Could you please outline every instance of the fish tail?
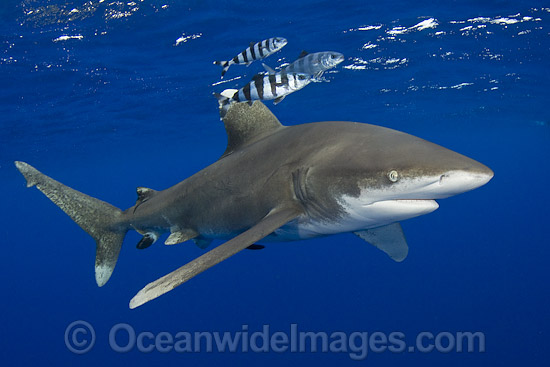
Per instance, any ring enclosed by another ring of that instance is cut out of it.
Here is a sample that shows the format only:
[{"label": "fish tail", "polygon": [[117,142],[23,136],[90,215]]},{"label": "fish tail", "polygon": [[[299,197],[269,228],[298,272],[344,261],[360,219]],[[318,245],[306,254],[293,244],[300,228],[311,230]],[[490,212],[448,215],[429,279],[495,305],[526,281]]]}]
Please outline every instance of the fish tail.
[{"label": "fish tail", "polygon": [[111,276],[117,261],[124,237],[129,229],[129,225],[123,222],[123,211],[107,203],[82,193],[64,185],[43,174],[30,165],[24,162],[16,161],[15,165],[25,178],[27,182],[27,187],[35,186],[85,231],[96,240],[95,278],[99,287],[103,286]]},{"label": "fish tail", "polygon": [[226,73],[230,66],[230,62],[228,61],[215,61],[214,64],[222,66],[222,68],[221,77],[223,78],[225,74]]}]

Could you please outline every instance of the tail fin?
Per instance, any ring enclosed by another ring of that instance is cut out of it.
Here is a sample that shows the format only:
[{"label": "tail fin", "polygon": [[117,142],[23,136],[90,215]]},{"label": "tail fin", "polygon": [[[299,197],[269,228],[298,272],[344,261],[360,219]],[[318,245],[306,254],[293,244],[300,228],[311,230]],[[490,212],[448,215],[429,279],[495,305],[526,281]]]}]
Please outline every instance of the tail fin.
[{"label": "tail fin", "polygon": [[231,103],[231,99],[219,93],[214,93],[214,96],[217,98],[219,105],[220,118],[223,119],[225,116],[229,108]]},{"label": "tail fin", "polygon": [[215,61],[214,64],[222,66],[221,78],[223,79],[224,76],[228,69],[229,69],[230,65],[229,61]]},{"label": "tail fin", "polygon": [[96,240],[95,278],[99,287],[103,286],[110,278],[117,261],[124,237],[129,228],[122,221],[122,211],[112,205],[79,192],[62,184],[43,174],[27,163],[16,161],[15,165],[27,181],[27,187],[35,186],[68,215],[83,229]]}]

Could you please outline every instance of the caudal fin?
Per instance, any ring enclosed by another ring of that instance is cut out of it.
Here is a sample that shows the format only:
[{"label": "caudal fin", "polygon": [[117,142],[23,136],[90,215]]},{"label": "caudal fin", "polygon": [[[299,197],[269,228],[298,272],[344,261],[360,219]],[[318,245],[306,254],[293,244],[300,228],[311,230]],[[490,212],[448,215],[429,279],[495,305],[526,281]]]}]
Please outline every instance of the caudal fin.
[{"label": "caudal fin", "polygon": [[89,196],[64,185],[43,174],[25,162],[16,161],[15,165],[27,181],[27,187],[35,186],[68,215],[83,229],[96,240],[95,278],[99,287],[103,286],[110,278],[117,261],[124,237],[129,228],[122,221],[122,211],[107,203]]},{"label": "caudal fin", "polygon": [[215,61],[214,64],[222,66],[221,78],[223,79],[224,76],[228,69],[229,69],[230,65],[229,61]]}]

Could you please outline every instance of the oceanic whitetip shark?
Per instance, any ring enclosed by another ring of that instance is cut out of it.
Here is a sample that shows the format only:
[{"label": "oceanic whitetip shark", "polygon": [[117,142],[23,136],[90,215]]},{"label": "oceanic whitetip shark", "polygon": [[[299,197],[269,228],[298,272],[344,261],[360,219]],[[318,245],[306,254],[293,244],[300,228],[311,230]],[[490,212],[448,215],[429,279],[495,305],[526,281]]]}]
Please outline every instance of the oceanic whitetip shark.
[{"label": "oceanic whitetip shark", "polygon": [[130,302],[130,308],[135,308],[169,291],[211,267],[260,241],[291,241],[347,232],[351,232],[385,252],[395,261],[402,261],[409,251],[399,221],[429,213],[438,208],[435,199],[441,199],[481,187],[493,177],[493,172],[485,165],[452,151],[409,134],[374,125],[352,122],[334,121],[285,126],[258,100],[251,106],[244,103],[233,103],[223,119],[228,137],[227,149],[219,160],[178,184],[162,191],[138,187],[138,199],[135,205],[125,211],[72,189],[50,178],[24,162],[14,162],[26,179],[28,187],[35,186],[96,240],[95,276],[98,285],[103,286],[112,275],[126,232],[133,229],[144,235],[137,248],[144,248],[155,242],[163,233],[170,232],[165,244],[173,244],[191,240],[203,249],[214,239],[223,239],[227,241],[169,274],[147,285]]}]

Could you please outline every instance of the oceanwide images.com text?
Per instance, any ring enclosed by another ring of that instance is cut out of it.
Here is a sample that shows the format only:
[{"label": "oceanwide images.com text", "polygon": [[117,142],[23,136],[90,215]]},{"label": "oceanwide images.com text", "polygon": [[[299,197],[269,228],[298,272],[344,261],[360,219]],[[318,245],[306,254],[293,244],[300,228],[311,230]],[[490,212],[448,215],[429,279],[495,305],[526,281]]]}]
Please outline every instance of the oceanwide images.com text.
[{"label": "oceanwide images.com text", "polygon": [[[105,336],[113,352],[124,353],[136,350],[143,353],[264,353],[268,352],[281,353],[344,353],[354,360],[363,360],[371,353],[429,353],[433,352],[444,353],[485,353],[485,336],[483,332],[459,331],[455,332],[443,331],[437,333],[426,331],[418,332],[414,338],[409,338],[401,331],[386,332],[374,331],[376,332],[356,331],[351,332],[335,331],[305,331],[300,329],[298,324],[290,324],[287,330],[273,330],[267,323],[260,328],[252,329],[246,323],[237,331],[181,331],[175,332],[161,331],[157,332],[145,331],[136,331],[132,325],[125,323],[120,323],[113,326]],[[83,354],[92,351],[96,341],[96,332],[92,325],[86,321],[78,320],[67,326],[65,333],[65,344],[70,351],[76,354]]]}]

